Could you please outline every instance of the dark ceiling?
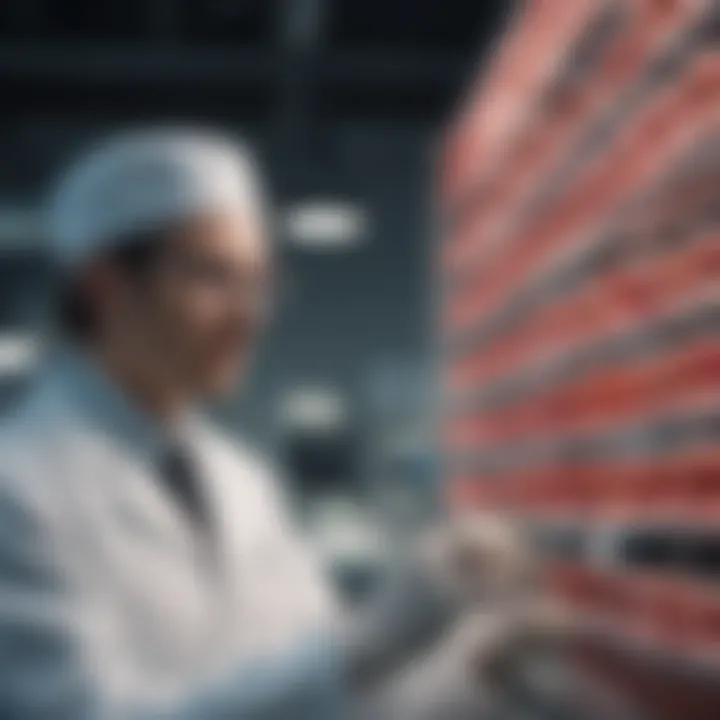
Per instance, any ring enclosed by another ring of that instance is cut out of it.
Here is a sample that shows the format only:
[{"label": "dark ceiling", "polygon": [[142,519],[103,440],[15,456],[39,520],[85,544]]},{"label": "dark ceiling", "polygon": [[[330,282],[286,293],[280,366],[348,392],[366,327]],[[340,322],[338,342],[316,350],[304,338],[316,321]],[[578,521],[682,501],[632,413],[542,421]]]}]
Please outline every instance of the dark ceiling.
[{"label": "dark ceiling", "polygon": [[318,111],[341,115],[439,119],[445,115],[475,66],[479,55],[498,31],[511,9],[511,0],[25,0],[0,4],[0,89],[17,113],[49,112],[100,115],[187,114],[200,103],[206,114],[240,118],[269,118],[303,103]]}]

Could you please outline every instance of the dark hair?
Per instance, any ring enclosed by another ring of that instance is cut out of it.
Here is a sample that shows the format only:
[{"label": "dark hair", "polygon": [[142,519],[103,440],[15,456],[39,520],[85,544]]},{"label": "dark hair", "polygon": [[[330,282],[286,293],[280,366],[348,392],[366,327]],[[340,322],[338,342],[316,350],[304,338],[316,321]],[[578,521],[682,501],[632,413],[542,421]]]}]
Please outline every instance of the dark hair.
[{"label": "dark hair", "polygon": [[[69,340],[84,341],[89,339],[96,333],[97,319],[92,299],[88,297],[81,278],[74,276],[61,280],[58,295],[58,322],[60,333]],[[141,279],[154,267],[161,245],[161,236],[157,233],[144,233],[125,238],[114,248],[103,255],[103,260],[117,266],[127,276],[134,279]]]}]

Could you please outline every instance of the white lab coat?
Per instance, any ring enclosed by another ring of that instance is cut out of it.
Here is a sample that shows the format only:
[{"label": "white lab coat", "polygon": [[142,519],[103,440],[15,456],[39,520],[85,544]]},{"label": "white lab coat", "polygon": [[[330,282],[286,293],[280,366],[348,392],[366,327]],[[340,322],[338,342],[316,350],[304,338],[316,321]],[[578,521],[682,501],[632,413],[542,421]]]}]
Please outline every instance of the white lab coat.
[{"label": "white lab coat", "polygon": [[0,716],[7,718],[69,720],[183,718],[256,720],[349,718],[330,627],[335,611],[333,599],[310,556],[289,529],[274,479],[261,462],[200,422],[192,421],[189,432],[215,519],[215,543],[211,550],[199,543],[191,525],[153,472],[158,432],[89,362],[71,356],[49,371],[19,412],[0,430]]}]

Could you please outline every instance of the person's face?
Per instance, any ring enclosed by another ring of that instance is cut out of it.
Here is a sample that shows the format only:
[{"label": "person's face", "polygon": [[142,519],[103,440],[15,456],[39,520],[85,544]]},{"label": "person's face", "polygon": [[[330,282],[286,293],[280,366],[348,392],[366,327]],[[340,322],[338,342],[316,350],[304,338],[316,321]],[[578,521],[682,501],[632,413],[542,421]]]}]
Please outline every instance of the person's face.
[{"label": "person's face", "polygon": [[212,214],[186,221],[172,230],[150,277],[132,296],[134,307],[130,308],[139,325],[143,341],[159,362],[183,389],[199,396],[226,395],[236,387],[247,364],[254,340],[265,319],[270,291],[271,264],[267,241],[260,229],[249,225],[241,216],[230,214]]}]

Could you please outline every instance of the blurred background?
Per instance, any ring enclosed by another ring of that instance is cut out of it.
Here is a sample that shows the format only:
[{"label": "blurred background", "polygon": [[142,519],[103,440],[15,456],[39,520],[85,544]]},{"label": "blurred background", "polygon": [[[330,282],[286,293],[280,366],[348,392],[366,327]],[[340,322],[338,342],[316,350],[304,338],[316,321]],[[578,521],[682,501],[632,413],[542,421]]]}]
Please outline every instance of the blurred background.
[{"label": "blurred background", "polygon": [[710,0],[127,0],[25,0],[0,6],[0,412],[12,407],[42,356],[41,331],[50,318],[52,277],[41,245],[41,205],[50,180],[81,146],[121,126],[169,121],[222,127],[250,140],[265,164],[275,204],[283,280],[274,327],[263,345],[251,383],[216,413],[229,428],[250,435],[284,464],[309,530],[351,595],[360,593],[380,567],[388,538],[411,531],[438,512],[490,507],[524,517],[550,555],[549,581],[582,611],[592,632],[578,659],[643,701],[650,718],[720,718],[720,536],[716,525],[720,508],[720,261],[717,224],[720,195],[720,64],[717,2]]},{"label": "blurred background", "polygon": [[717,524],[720,495],[720,246],[717,223],[720,206],[720,62],[717,3],[690,0],[579,2],[529,2],[519,12],[450,125],[441,177],[444,235],[441,252],[442,314],[444,485],[452,508],[491,507],[525,518],[549,553],[548,582],[578,611],[588,632],[577,658],[634,698],[649,718],[720,718],[720,537]]}]

